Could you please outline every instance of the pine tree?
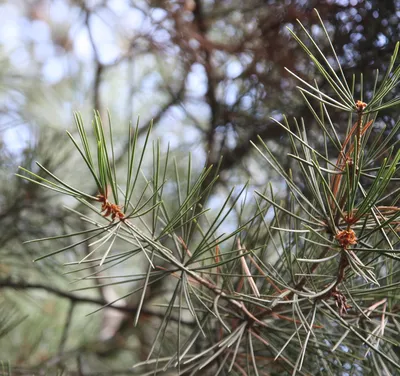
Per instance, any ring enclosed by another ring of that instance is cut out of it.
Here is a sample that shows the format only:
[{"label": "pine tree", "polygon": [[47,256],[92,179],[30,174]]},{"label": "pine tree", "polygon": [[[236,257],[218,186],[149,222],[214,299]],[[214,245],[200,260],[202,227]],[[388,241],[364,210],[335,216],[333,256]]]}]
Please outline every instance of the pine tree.
[{"label": "pine tree", "polygon": [[[67,133],[86,172],[80,174],[84,187],[73,185],[38,161],[37,169],[21,167],[18,175],[28,184],[37,184],[65,197],[67,216],[79,219],[71,226],[66,222],[60,233],[34,240],[37,264],[52,265],[52,259],[63,258],[67,273],[75,273],[79,291],[94,288],[83,283],[99,278],[104,296],[85,298],[75,293],[66,293],[70,306],[58,356],[62,358],[69,325],[76,317],[75,306],[81,299],[98,306],[92,315],[101,310],[117,311],[127,316],[120,325],[145,326],[140,339],[149,349],[134,365],[133,374],[225,375],[315,375],[338,375],[397,374],[400,368],[398,298],[399,275],[398,236],[400,210],[397,166],[400,161],[397,136],[400,122],[390,129],[375,127],[378,112],[399,104],[400,99],[390,96],[400,79],[400,66],[395,66],[399,48],[397,44],[387,71],[382,75],[377,71],[374,91],[364,92],[362,76],[347,82],[333,45],[330,56],[322,53],[312,35],[303,27],[304,37],[292,33],[327,84],[323,91],[319,82],[308,82],[289,71],[299,82],[299,94],[308,107],[318,127],[318,133],[311,133],[304,119],[275,119],[276,126],[282,128],[290,141],[291,151],[286,158],[277,147],[258,139],[253,146],[279,178],[280,187],[270,184],[261,191],[251,191],[246,183],[232,188],[217,210],[208,210],[208,197],[218,178],[218,166],[206,167],[196,174],[189,155],[186,172],[180,171],[169,150],[162,150],[160,142],[151,138],[151,125],[141,144],[139,124],[128,127],[129,150],[124,177],[117,169],[111,117],[104,124],[99,113],[95,111],[91,132],[79,114],[75,114],[76,134]],[[107,287],[135,283],[137,289],[118,297],[107,297]],[[334,112],[342,112],[347,128],[343,139],[331,119]],[[2,320],[2,334],[16,326],[19,320],[12,312]],[[150,290],[161,284],[163,295],[148,300]],[[152,155],[151,175],[144,164],[146,152]],[[57,244],[50,253],[40,253],[42,244]],[[146,262],[146,273],[136,273],[135,263]],[[68,208],[71,198],[79,203],[79,209]],[[9,279],[9,284],[16,287],[23,282]],[[99,341],[96,354],[105,356]],[[328,32],[321,21],[324,36],[330,41]],[[86,190],[89,180],[96,189]],[[52,372],[52,363],[46,363],[47,371]],[[61,209],[53,211],[63,219]]]}]

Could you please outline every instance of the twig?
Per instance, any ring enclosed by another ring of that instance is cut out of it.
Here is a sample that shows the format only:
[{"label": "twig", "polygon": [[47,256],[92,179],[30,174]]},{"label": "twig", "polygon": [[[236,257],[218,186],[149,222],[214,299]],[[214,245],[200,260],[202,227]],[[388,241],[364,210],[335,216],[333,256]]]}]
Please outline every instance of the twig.
[{"label": "twig", "polygon": [[[105,300],[97,298],[85,297],[50,286],[46,284],[36,283],[29,283],[21,280],[19,281],[14,281],[11,279],[0,279],[0,289],[5,288],[12,288],[18,290],[25,290],[29,289],[46,291],[59,297],[69,299],[71,303],[80,304],[92,304],[100,306],[104,306],[104,308],[108,308],[131,314],[136,313],[137,309],[137,306],[110,305],[110,303]],[[141,311],[143,314],[157,317],[164,318],[164,314],[161,312],[156,312],[142,307]],[[187,325],[197,325],[194,321],[185,320],[181,319],[180,322]],[[177,319],[171,317],[171,319],[176,321]]]}]

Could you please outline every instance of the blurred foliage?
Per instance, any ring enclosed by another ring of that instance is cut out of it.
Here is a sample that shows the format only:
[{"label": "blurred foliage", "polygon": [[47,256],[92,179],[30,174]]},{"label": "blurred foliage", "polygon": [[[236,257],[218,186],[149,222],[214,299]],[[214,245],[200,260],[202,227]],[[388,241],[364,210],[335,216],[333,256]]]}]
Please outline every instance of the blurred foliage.
[{"label": "blurred foliage", "polygon": [[[150,339],[163,318],[150,309],[143,317],[143,323],[134,329],[130,314],[105,310],[87,317],[100,303],[113,301],[136,288],[136,282],[103,288],[101,279],[87,279],[83,282],[94,289],[70,295],[76,281],[97,269],[65,274],[64,263],[70,263],[89,250],[81,243],[70,252],[32,264],[32,260],[55,249],[43,243],[22,245],[23,241],[76,231],[82,226],[79,216],[61,207],[67,205],[84,212],[82,205],[14,177],[18,165],[42,174],[34,163],[37,159],[51,171],[95,195],[96,188],[65,137],[65,128],[74,133],[73,111],[80,111],[87,124],[96,108],[105,120],[109,109],[112,117],[118,177],[125,174],[129,141],[126,136],[126,126],[140,115],[139,139],[143,143],[150,119],[154,119],[153,139],[161,138],[161,150],[169,148],[176,161],[176,171],[182,178],[187,175],[188,153],[192,153],[193,177],[205,167],[219,164],[220,178],[207,197],[208,206],[216,210],[233,185],[241,186],[250,178],[249,193],[258,188],[262,192],[270,180],[277,187],[276,202],[287,197],[284,181],[249,143],[259,135],[273,152],[283,157],[291,146],[289,137],[270,117],[283,121],[282,112],[290,119],[303,117],[309,138],[316,150],[324,150],[324,139],[314,119],[295,88],[298,84],[284,68],[289,69],[308,82],[316,81],[320,89],[331,94],[330,88],[287,30],[303,35],[296,18],[309,30],[328,59],[336,67],[329,45],[312,8],[317,7],[330,35],[347,79],[351,82],[355,73],[367,97],[373,92],[376,68],[383,75],[400,35],[400,1],[358,0],[319,1],[225,0],[134,1],[122,0],[2,0],[0,6],[0,178],[0,301],[3,308],[0,314],[0,362],[0,375],[7,374],[8,361],[12,364],[13,374],[32,374],[32,370],[54,374],[86,374],[134,374],[131,365],[146,358]],[[389,108],[380,112],[371,131],[374,136],[386,126],[385,136],[395,127],[397,110]],[[147,293],[147,303],[165,303],[165,296],[175,286],[156,282]],[[138,261],[128,260],[117,269],[120,275],[147,272],[145,257]],[[348,130],[348,117],[340,111],[329,112],[340,138]],[[177,209],[175,184],[167,183],[163,190],[172,197],[166,204],[171,212]],[[237,226],[241,213],[237,212],[225,225],[228,232]],[[146,154],[142,168],[152,175],[151,151]],[[294,172],[294,177],[307,197],[313,194]],[[69,239],[56,239],[58,248],[71,246]],[[140,297],[136,296],[124,302],[135,307]],[[208,186],[215,175],[209,174],[202,187]],[[281,162],[289,169],[293,161],[284,158]],[[84,297],[83,302],[74,302],[71,296]],[[370,137],[365,149],[370,147],[375,137]],[[389,95],[398,96],[398,86]],[[102,278],[110,277],[105,270]],[[147,184],[141,180],[141,190]],[[377,166],[384,156],[376,160]]]}]

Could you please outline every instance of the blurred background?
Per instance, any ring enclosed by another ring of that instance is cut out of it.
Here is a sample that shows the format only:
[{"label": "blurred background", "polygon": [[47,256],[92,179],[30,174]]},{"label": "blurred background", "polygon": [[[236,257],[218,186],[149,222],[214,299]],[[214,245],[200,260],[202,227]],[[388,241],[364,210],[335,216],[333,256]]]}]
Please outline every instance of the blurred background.
[{"label": "blurred background", "polygon": [[[373,88],[377,69],[384,73],[400,34],[400,0],[320,0],[316,1],[298,0],[170,0],[2,0],[0,4],[0,332],[0,358],[4,368],[10,365],[16,374],[31,374],[32,370],[54,373],[63,370],[68,374],[134,374],[132,364],[145,359],[149,344],[147,331],[158,323],[161,312],[149,309],[138,327],[133,328],[130,316],[122,311],[107,310],[88,316],[103,302],[109,302],[125,295],[134,288],[132,283],[103,289],[95,279],[84,285],[96,288],[80,293],[70,293],[79,274],[68,275],[63,263],[77,261],[80,249],[33,264],[32,259],[54,250],[54,245],[22,243],[35,238],[56,235],[81,225],[77,219],[63,210],[63,204],[76,208],[76,203],[15,177],[19,165],[37,171],[36,160],[68,181],[90,191],[94,187],[66,135],[65,130],[74,131],[73,111],[80,111],[88,126],[96,108],[105,120],[109,111],[114,129],[118,170],[126,168],[128,124],[136,123],[139,116],[140,136],[144,136],[150,121],[154,120],[153,139],[160,138],[162,150],[170,149],[184,175],[189,152],[193,155],[193,171],[199,171],[205,166],[220,164],[220,179],[206,203],[213,209],[234,185],[241,187],[250,178],[250,188],[263,190],[267,182],[272,181],[281,195],[280,182],[250,144],[258,135],[283,158],[289,145],[282,129],[269,118],[303,117],[309,136],[316,145],[323,142],[307,106],[296,89],[296,83],[285,67],[309,82],[315,79],[322,89],[325,85],[286,28],[302,34],[296,18],[306,26],[333,64],[333,57],[313,8],[317,8],[331,37],[346,76],[363,75],[365,100]],[[396,108],[381,113],[376,124],[385,123],[389,130],[396,120]],[[332,120],[340,134],[347,128],[347,119],[332,111]],[[162,286],[154,286],[146,298],[162,293]]]}]

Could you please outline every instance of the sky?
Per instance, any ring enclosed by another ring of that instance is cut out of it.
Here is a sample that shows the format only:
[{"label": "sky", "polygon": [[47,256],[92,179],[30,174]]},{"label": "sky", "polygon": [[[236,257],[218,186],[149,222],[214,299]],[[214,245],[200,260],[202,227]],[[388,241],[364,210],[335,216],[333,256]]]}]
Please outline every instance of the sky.
[{"label": "sky", "polygon": [[[66,1],[57,0],[49,2],[43,1],[33,16],[28,11],[28,2],[18,1],[0,3],[0,49],[9,59],[15,71],[31,79],[33,86],[36,82],[55,88],[65,79],[72,75],[82,76],[81,70],[87,71],[83,76],[88,88],[92,83],[94,53],[83,15],[77,7],[69,7]],[[126,51],[125,40],[133,35],[150,33],[161,42],[169,36],[165,31],[155,27],[154,23],[162,20],[166,13],[161,8],[150,13],[151,19],[142,11],[147,7],[146,2],[137,2],[138,8],[131,8],[125,0],[108,1],[108,7],[96,12],[90,19],[89,24],[100,62],[105,65],[114,64]],[[30,124],[25,121],[19,121],[11,114],[6,113],[1,117],[0,124],[3,139],[9,150],[17,154],[25,148],[35,135]],[[164,138],[173,147],[181,143],[197,143],[198,136],[197,132],[180,132],[179,123],[186,116],[182,108],[174,107],[162,121],[169,123]],[[206,87],[205,71],[201,65],[194,64],[188,78],[188,91],[195,97],[200,97],[205,93]],[[159,82],[160,78],[156,73],[150,74],[137,66],[135,80],[143,86],[141,90],[151,93]],[[0,98],[0,103],[7,108],[14,107],[17,111],[19,105],[25,106],[26,102],[7,98]],[[136,101],[138,112],[145,110],[158,113],[159,103],[142,105],[142,100]],[[233,63],[230,71],[233,75],[241,73],[237,63]],[[66,40],[71,44],[65,49],[61,49],[56,45]],[[75,108],[65,100],[65,109],[71,113]],[[86,2],[93,8],[101,1]],[[61,94],[54,89],[54,95],[60,95],[60,101],[64,101]],[[232,91],[228,100],[233,100],[236,94]],[[200,114],[206,113],[208,109],[200,108]],[[10,126],[10,121],[14,121],[19,126]],[[41,121],[32,117],[32,122]],[[146,61],[142,59],[140,63],[146,65]],[[127,102],[121,101],[121,108]],[[142,72],[145,76],[139,77]],[[179,137],[173,137],[179,133]]]}]

